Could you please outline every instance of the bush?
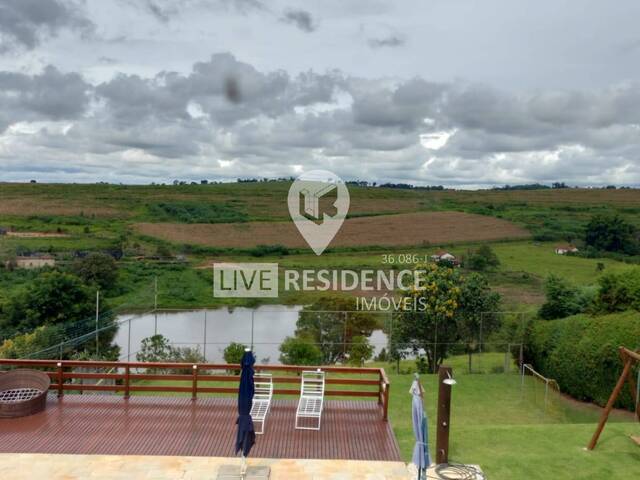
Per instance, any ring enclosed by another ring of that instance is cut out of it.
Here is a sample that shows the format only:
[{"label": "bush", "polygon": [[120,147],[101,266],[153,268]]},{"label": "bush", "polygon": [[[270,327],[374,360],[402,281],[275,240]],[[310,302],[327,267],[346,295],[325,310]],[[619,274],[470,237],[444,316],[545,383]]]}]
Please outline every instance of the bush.
[{"label": "bush", "polygon": [[0,346],[0,358],[13,359],[24,358],[39,351],[46,350],[45,354],[37,358],[57,358],[60,352],[56,349],[51,349],[52,345],[58,343],[63,334],[61,326],[43,325],[26,334],[18,335],[10,339],[5,340]]},{"label": "bush", "polygon": [[4,331],[9,334],[31,330],[43,324],[70,324],[91,318],[95,315],[95,293],[89,290],[78,277],[70,274],[54,271],[40,274],[31,282],[11,296],[3,307],[4,318],[0,320],[0,331]]},{"label": "bush", "polygon": [[500,265],[499,259],[489,245],[483,245],[475,250],[469,250],[464,261],[464,266],[469,269],[479,271],[483,271],[496,268]]},{"label": "bush", "polygon": [[587,289],[578,289],[562,278],[555,275],[550,275],[545,282],[545,288],[546,302],[539,308],[538,316],[543,319],[550,320],[567,317],[579,313],[584,312],[592,300],[593,292]]},{"label": "bush", "polygon": [[202,223],[229,223],[244,222],[248,220],[247,214],[239,210],[236,206],[229,203],[207,203],[184,201],[177,201],[175,202],[164,202],[148,205],[149,216],[156,222]]},{"label": "bush", "polygon": [[349,352],[349,357],[348,361],[350,365],[361,366],[372,357],[374,350],[367,337],[359,335],[353,337]]},{"label": "bush", "polygon": [[274,256],[284,256],[289,254],[290,252],[288,248],[282,245],[277,244],[275,245],[259,245],[249,250],[250,254],[255,257]]},{"label": "bush", "polygon": [[595,303],[596,309],[601,312],[615,312],[630,309],[640,310],[640,268],[634,268],[621,273],[615,274],[611,273],[603,275],[598,281],[599,286]]},{"label": "bush", "polygon": [[246,348],[246,345],[234,342],[232,342],[224,349],[223,353],[223,357],[226,363],[233,364],[240,364],[241,360]]},{"label": "bush", "polygon": [[419,374],[425,374],[429,373],[429,368],[428,363],[425,357],[423,356],[418,356],[415,361],[416,365],[416,369]]},{"label": "bush", "polygon": [[[525,348],[525,361],[531,363],[543,375],[554,379],[558,382],[562,391],[580,400],[592,401],[599,405],[605,405],[622,370],[622,364],[617,348],[622,345],[630,348],[637,348],[640,343],[640,319],[635,311],[625,313],[594,317],[579,315],[552,322],[535,322],[528,331]],[[633,410],[634,400],[626,387],[619,398],[616,406]]]},{"label": "bush", "polygon": [[280,345],[279,349],[281,353],[280,360],[284,365],[319,365],[322,361],[322,353],[316,344],[314,344],[312,339],[308,337],[295,336],[285,338],[284,342]]},{"label": "bush", "polygon": [[585,239],[585,244],[599,250],[613,252],[619,252],[632,255],[638,253],[639,246],[635,227],[616,214],[612,216],[596,215],[591,219],[586,228]]},{"label": "bush", "polygon": [[72,268],[73,272],[86,283],[96,285],[103,290],[107,290],[113,287],[117,280],[118,274],[117,265],[112,256],[101,253],[91,253],[85,257],[75,261]]}]

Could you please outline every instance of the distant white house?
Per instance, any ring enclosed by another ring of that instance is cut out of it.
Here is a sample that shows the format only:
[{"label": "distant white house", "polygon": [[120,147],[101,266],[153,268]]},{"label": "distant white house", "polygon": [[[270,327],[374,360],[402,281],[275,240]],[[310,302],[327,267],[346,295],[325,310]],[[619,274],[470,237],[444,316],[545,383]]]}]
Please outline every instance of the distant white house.
[{"label": "distant white house", "polygon": [[555,253],[559,255],[564,255],[568,253],[574,253],[579,251],[578,248],[573,245],[569,244],[566,244],[562,245],[557,245],[555,248]]},{"label": "distant white house", "polygon": [[16,257],[15,261],[15,265],[17,268],[32,269],[42,268],[48,266],[55,266],[56,262],[55,258],[51,256],[47,255],[42,255],[38,256],[20,256]]},{"label": "distant white house", "polygon": [[436,262],[445,261],[447,261],[457,265],[459,263],[456,257],[452,254],[444,250],[437,250],[432,256],[431,254],[431,259]]}]

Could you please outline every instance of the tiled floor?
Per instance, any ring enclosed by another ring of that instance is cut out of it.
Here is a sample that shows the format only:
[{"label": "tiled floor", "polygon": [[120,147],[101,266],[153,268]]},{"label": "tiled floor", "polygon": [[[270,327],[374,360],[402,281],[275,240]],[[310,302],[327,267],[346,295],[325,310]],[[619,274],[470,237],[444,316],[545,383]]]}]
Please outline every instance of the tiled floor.
[{"label": "tiled floor", "polygon": [[[137,479],[154,480],[215,480],[221,465],[241,464],[238,458],[204,457],[134,456],[98,455],[14,454],[0,454],[0,479],[5,480],[41,479],[52,480],[133,480]],[[333,460],[273,459],[249,459],[249,466],[264,465],[271,467],[271,479],[276,480],[407,480],[411,478],[405,465],[401,462]]]}]

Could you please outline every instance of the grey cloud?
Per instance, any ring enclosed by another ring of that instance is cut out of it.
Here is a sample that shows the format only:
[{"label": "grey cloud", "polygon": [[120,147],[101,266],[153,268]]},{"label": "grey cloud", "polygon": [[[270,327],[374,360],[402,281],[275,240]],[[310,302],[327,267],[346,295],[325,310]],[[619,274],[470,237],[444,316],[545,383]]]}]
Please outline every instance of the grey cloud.
[{"label": "grey cloud", "polygon": [[94,25],[86,16],[81,4],[71,0],[0,0],[0,53],[10,51],[18,48],[33,49],[39,45],[44,38],[55,36],[63,29],[69,29],[85,35],[93,31]]},{"label": "grey cloud", "polygon": [[406,129],[414,129],[424,124],[424,118],[433,117],[446,87],[442,85],[425,81],[421,79],[414,79],[401,84],[396,89],[382,88],[366,88],[362,89],[356,84],[351,84],[350,92],[354,98],[353,109],[355,122],[374,127],[398,127]]},{"label": "grey cloud", "polygon": [[406,44],[406,41],[403,37],[395,35],[390,36],[381,38],[373,38],[368,40],[368,44],[373,48],[385,48],[383,47],[395,48],[400,47]]},{"label": "grey cloud", "polygon": [[166,24],[186,11],[196,9],[225,11],[237,13],[244,15],[257,11],[267,11],[266,5],[259,0],[146,0],[142,1],[138,0],[120,0],[135,8],[141,9],[152,16],[160,22]]},{"label": "grey cloud", "polygon": [[[554,90],[513,93],[481,85],[458,82],[431,82],[419,77],[403,80],[355,78],[336,71],[321,74],[310,71],[294,76],[280,70],[264,72],[226,52],[194,64],[189,73],[161,72],[152,78],[121,74],[94,87],[77,74],[60,72],[51,66],[36,75],[0,71],[0,130],[17,121],[64,120],[73,124],[62,135],[56,125],[46,126],[33,134],[14,137],[12,154],[40,161],[42,154],[55,170],[70,158],[85,159],[92,172],[104,172],[111,166],[122,176],[133,175],[139,179],[160,175],[223,178],[252,175],[292,175],[294,164],[329,168],[349,178],[463,185],[486,185],[562,179],[571,182],[619,183],[623,171],[627,183],[640,183],[640,83],[625,83],[598,90]],[[421,145],[420,135],[448,133],[448,141],[439,148],[426,149]],[[231,77],[236,80],[241,93],[239,103],[230,103],[225,96],[225,80]],[[7,154],[0,149],[0,161],[4,162]],[[85,114],[93,98],[91,114]]]},{"label": "grey cloud", "polygon": [[315,31],[317,27],[310,12],[300,9],[287,9],[283,14],[281,21],[295,26],[302,31],[309,33]]},{"label": "grey cloud", "polygon": [[31,75],[9,72],[0,72],[0,117],[0,132],[12,123],[20,121],[47,120],[57,120],[79,118],[86,110],[90,100],[90,87],[78,73],[62,73],[52,66],[47,66],[41,74]]}]

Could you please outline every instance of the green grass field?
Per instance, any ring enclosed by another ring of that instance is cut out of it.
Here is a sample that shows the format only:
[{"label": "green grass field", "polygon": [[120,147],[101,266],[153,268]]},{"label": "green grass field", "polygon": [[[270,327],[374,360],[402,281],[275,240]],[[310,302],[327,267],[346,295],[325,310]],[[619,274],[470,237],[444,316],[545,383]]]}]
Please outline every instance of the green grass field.
[{"label": "green grass field", "polygon": [[[210,272],[192,270],[214,260],[276,262],[287,268],[378,268],[383,266],[383,255],[405,253],[427,255],[442,246],[459,256],[476,245],[460,243],[454,245],[428,246],[418,243],[415,247],[383,249],[364,245],[360,248],[331,249],[320,257],[301,249],[284,256],[256,256],[248,252],[167,243],[136,233],[134,226],[137,222],[215,223],[220,222],[281,221],[289,218],[285,199],[289,182],[258,182],[208,185],[152,186],[29,184],[0,184],[0,226],[18,231],[63,233],[69,236],[61,238],[21,238],[0,236],[0,259],[22,252],[53,252],[65,263],[75,251],[125,249],[125,257],[121,267],[122,286],[112,297],[112,303],[142,308],[150,304],[152,296],[147,292],[157,274],[160,284],[160,306],[168,308],[185,308],[249,303],[235,300],[222,302],[212,297]],[[502,294],[508,309],[535,309],[543,300],[543,281],[552,272],[580,285],[593,285],[602,273],[632,268],[615,260],[557,256],[553,251],[553,246],[569,237],[580,239],[584,225],[593,213],[616,212],[640,226],[640,190],[569,189],[520,191],[440,191],[350,187],[351,203],[350,216],[361,216],[426,211],[459,211],[499,217],[527,228],[538,241],[495,242],[491,244],[501,261],[499,271],[490,274],[491,285]],[[159,248],[188,257],[188,268],[135,261],[137,255],[156,255]],[[312,301],[315,295],[282,295],[278,302],[290,304]],[[605,265],[603,272],[596,269],[598,263]]]},{"label": "green grass field", "polygon": [[[589,452],[584,449],[595,429],[599,411],[568,400],[553,393],[545,410],[544,387],[528,377],[524,389],[517,374],[465,374],[464,357],[455,357],[446,362],[453,366],[457,384],[452,387],[452,411],[450,437],[450,460],[454,462],[479,464],[491,479],[507,480],[518,479],[629,479],[640,463],[640,448],[627,437],[631,434],[640,434],[640,425],[623,415],[612,416],[596,449]],[[397,375],[387,366],[391,384],[390,419],[405,461],[410,461],[413,444],[411,421],[411,399],[408,392],[413,375]],[[437,376],[423,374],[422,381],[426,391],[425,404],[429,421],[431,454],[435,454],[435,426],[437,399]],[[500,365],[502,355],[485,354],[484,362]]]}]

